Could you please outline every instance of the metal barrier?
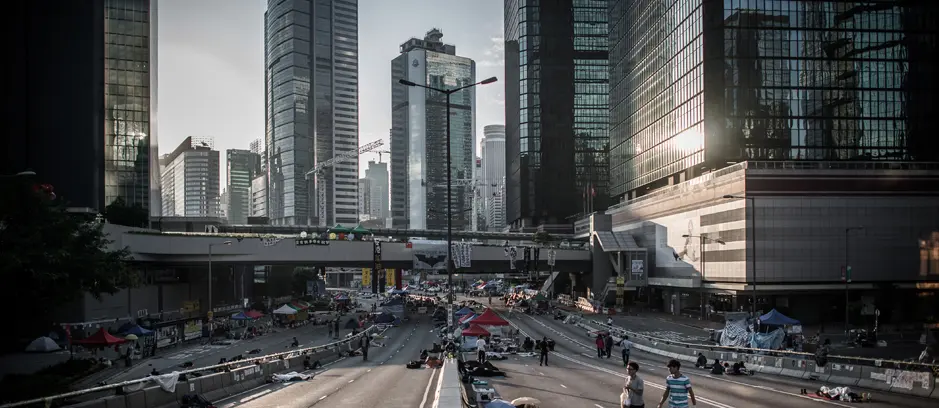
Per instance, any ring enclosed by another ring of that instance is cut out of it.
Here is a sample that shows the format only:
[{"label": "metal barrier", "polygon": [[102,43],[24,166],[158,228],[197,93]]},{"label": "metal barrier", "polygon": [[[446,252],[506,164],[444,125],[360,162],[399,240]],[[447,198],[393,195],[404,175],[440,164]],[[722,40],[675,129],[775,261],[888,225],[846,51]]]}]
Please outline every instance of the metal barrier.
[{"label": "metal barrier", "polygon": [[456,361],[452,359],[446,359],[444,363],[438,378],[437,390],[434,403],[433,408],[463,408],[462,384]]},{"label": "metal barrier", "polygon": [[[186,380],[189,390],[179,388],[183,381],[178,384],[175,393],[163,391],[160,387],[153,387],[121,395],[112,396],[74,405],[76,407],[106,407],[101,403],[109,401],[106,408],[120,408],[124,405],[118,403],[117,399],[126,399],[128,408],[153,407],[167,404],[186,394],[201,394],[211,391],[220,396],[230,394],[216,393],[221,390],[227,391],[232,390],[239,392],[256,387],[267,380],[271,374],[280,371],[277,367],[281,365],[285,369],[302,365],[303,358],[313,353],[324,352],[337,348],[376,330],[376,326],[371,326],[356,335],[323,345],[270,354],[242,360],[203,367],[176,371],[181,375],[221,369],[229,370],[228,372],[190,378]],[[51,401],[122,388],[128,386],[147,383],[153,381],[148,377],[111,384],[50,396],[0,405],[0,408],[11,408],[39,404],[48,405]]]}]

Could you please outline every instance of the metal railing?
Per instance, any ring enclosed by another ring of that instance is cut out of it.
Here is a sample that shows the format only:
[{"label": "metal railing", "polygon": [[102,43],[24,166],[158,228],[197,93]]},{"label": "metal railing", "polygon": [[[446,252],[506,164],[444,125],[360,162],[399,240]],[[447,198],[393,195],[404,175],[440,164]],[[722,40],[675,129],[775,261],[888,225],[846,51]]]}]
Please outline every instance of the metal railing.
[{"label": "metal railing", "polygon": [[[377,329],[374,325],[353,336],[328,344],[269,354],[262,356],[197,368],[175,371],[180,375],[220,369],[233,369],[242,368],[260,361],[266,361],[274,359],[296,357],[315,352],[328,350],[351,342]],[[151,381],[149,377],[126,381],[118,383],[105,385],[44,397],[10,403],[2,404],[0,408],[10,408],[26,406],[34,404],[43,404],[47,406],[51,401],[115,389]]]}]

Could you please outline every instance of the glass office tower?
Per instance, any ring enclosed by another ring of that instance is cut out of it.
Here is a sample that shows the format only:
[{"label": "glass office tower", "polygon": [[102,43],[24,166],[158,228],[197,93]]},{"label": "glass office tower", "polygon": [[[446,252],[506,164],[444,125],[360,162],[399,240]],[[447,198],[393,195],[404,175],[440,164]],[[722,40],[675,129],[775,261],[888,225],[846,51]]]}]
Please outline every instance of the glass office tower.
[{"label": "glass office tower", "polygon": [[620,198],[632,198],[659,187],[681,182],[731,163],[752,160],[795,160],[930,161],[939,158],[939,146],[928,130],[936,107],[931,95],[936,95],[935,25],[937,2],[910,1],[858,2],[845,1],[701,0],[615,0],[610,2],[611,30],[611,195]]}]

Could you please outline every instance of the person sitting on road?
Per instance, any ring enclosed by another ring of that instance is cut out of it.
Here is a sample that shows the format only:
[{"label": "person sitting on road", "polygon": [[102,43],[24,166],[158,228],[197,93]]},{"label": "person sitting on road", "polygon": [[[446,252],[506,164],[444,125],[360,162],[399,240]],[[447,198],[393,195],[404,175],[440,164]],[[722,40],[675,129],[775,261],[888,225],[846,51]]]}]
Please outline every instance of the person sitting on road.
[{"label": "person sitting on road", "polygon": [[711,368],[711,374],[716,375],[723,375],[725,370],[724,367],[719,360],[720,359],[715,359],[713,364]]},{"label": "person sitting on road", "polygon": [[529,352],[533,350],[535,346],[534,342],[530,337],[526,337],[523,343],[523,350]]},{"label": "person sitting on road", "polygon": [[699,351],[695,365],[696,368],[706,368],[707,363],[707,359],[705,355]]},{"label": "person sitting on road", "polygon": [[743,361],[739,361],[741,362],[734,363],[731,369],[731,374],[736,375],[744,375],[748,374],[748,371]]},{"label": "person sitting on road", "polygon": [[291,347],[297,347],[299,346],[299,342],[297,338],[295,337],[293,337],[291,345]]}]

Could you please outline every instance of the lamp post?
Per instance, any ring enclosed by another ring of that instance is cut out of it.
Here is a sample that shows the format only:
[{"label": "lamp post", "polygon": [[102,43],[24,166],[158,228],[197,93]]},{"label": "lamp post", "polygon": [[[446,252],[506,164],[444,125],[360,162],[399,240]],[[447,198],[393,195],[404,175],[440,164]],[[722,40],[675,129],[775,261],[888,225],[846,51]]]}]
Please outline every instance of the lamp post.
[{"label": "lamp post", "polygon": [[847,342],[849,331],[849,284],[851,280],[850,276],[851,268],[849,264],[849,247],[850,242],[849,240],[851,231],[864,231],[865,227],[861,226],[851,227],[845,228],[845,254],[844,277],[843,277],[845,285],[845,322],[844,331],[846,340]]},{"label": "lamp post", "polygon": [[704,315],[704,307],[705,303],[704,298],[703,282],[706,275],[705,274],[706,265],[705,260],[705,244],[709,242],[725,245],[727,243],[721,239],[709,238],[706,234],[696,235],[690,235],[686,234],[681,236],[684,238],[695,238],[699,240],[700,264],[700,270],[702,277],[701,299],[702,305],[702,318]]},{"label": "lamp post", "polygon": [[749,201],[751,221],[752,239],[752,248],[753,256],[751,260],[753,271],[752,294],[752,305],[751,312],[754,319],[756,318],[757,287],[757,268],[756,259],[757,255],[756,246],[757,239],[755,218],[755,197],[749,196],[724,195],[723,199],[744,199]]},{"label": "lamp post", "polygon": [[213,310],[212,287],[212,248],[215,246],[223,246],[221,245],[230,246],[232,243],[232,241],[225,241],[221,243],[210,243],[208,246],[208,309],[210,314]]},{"label": "lamp post", "polygon": [[453,282],[454,266],[452,256],[452,194],[451,143],[450,110],[451,108],[451,95],[457,92],[479,85],[483,85],[493,83],[497,81],[497,77],[491,77],[482,81],[456,88],[450,89],[440,89],[417,83],[404,79],[398,79],[400,84],[410,87],[419,87],[438,92],[444,94],[446,98],[446,135],[447,201],[447,231],[446,235],[447,247],[447,265],[448,287],[448,328],[452,327],[453,309]]}]

